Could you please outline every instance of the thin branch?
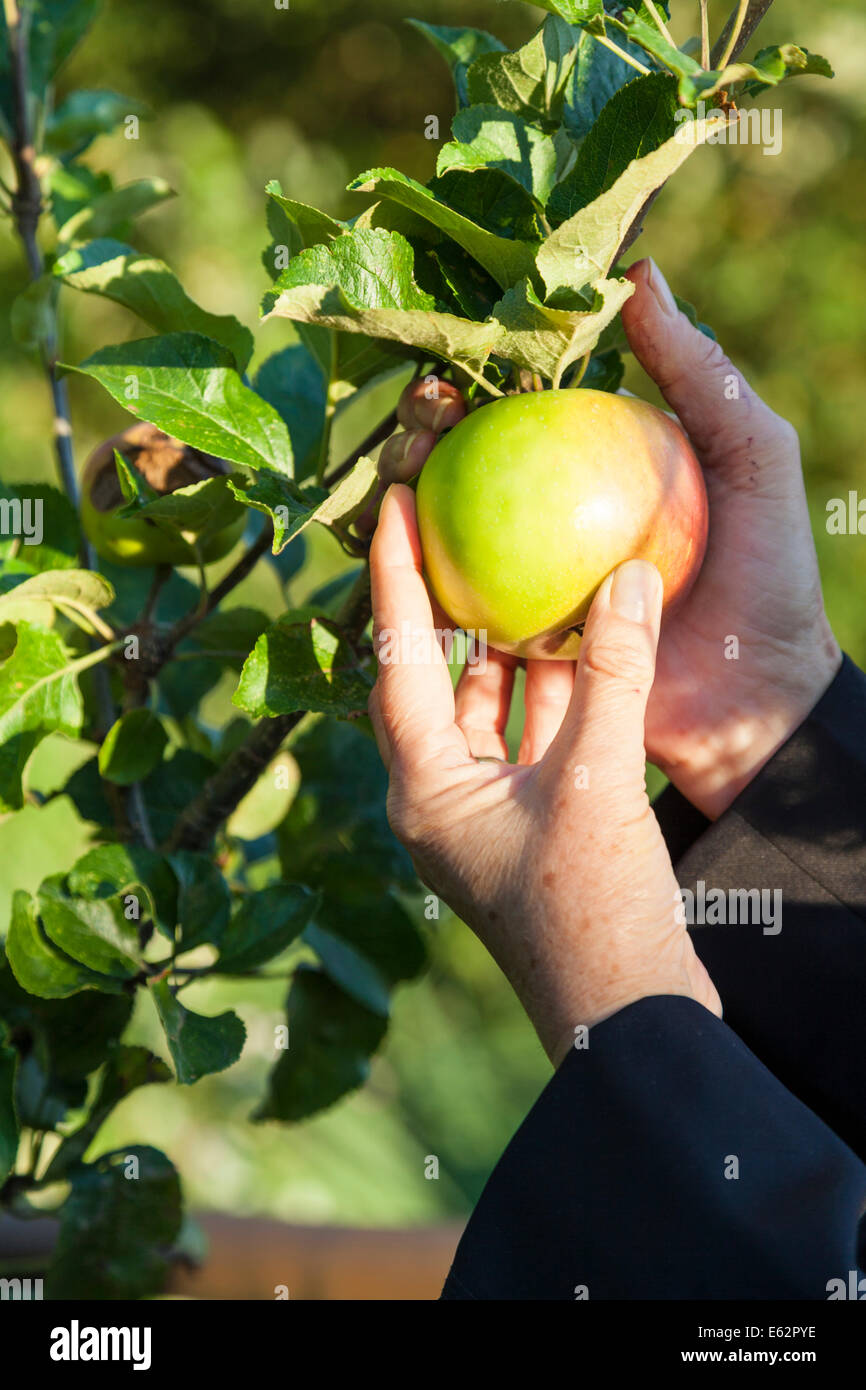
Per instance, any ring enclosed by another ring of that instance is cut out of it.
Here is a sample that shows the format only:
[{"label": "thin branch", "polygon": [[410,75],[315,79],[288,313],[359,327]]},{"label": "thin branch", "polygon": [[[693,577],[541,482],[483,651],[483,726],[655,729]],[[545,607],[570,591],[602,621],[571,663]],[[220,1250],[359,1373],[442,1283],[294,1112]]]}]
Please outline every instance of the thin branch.
[{"label": "thin branch", "polygon": [[704,69],[709,69],[710,57],[709,21],[708,6],[709,0],[700,0],[701,16],[701,64]]},{"label": "thin branch", "polygon": [[739,0],[738,9],[726,44],[719,59],[719,68],[724,69],[730,61],[740,36],[746,17],[749,8],[750,0]]},{"label": "thin branch", "polygon": [[740,19],[741,13],[744,9],[744,2],[740,0],[736,11],[732,13],[711,53],[710,62],[713,69],[719,69],[738,58],[749,42],[753,34],[771,7],[773,0],[749,0],[745,7],[744,17]]},{"label": "thin branch", "polygon": [[394,432],[398,424],[396,408],[380,423],[344,461],[323,478],[323,486],[330,487],[338,482],[351,471],[360,458],[365,456],[382,443]]},{"label": "thin branch", "polygon": [[255,540],[228,573],[207,595],[206,599],[176,624],[169,635],[165,657],[166,661],[172,653],[174,646],[217,607],[224,597],[246,578],[262,555],[270,548],[273,540],[273,528],[269,519]]},{"label": "thin branch", "polygon": [[607,48],[623,61],[634,68],[643,75],[649,75],[650,69],[629,54],[606,36],[602,35],[594,35],[595,40]]}]

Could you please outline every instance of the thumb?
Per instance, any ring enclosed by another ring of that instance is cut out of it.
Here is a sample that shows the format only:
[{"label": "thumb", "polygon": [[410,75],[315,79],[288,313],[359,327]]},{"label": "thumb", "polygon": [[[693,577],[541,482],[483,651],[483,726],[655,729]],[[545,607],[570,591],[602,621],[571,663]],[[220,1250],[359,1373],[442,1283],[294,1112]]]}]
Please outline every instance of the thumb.
[{"label": "thumb", "polygon": [[631,560],[618,567],[602,584],[594,599],[584,631],[571,702],[559,732],[548,753],[551,760],[571,770],[585,769],[587,784],[597,789],[637,781],[642,787],[645,769],[644,728],[647,701],[654,678],[663,593],[662,578],[655,566],[643,560]]},{"label": "thumb", "polygon": [[798,462],[795,431],[758,397],[718,344],[695,327],[677,305],[666,280],[653,260],[646,259],[629,266],[628,277],[635,284],[635,294],[623,305],[622,320],[633,353],[678,416],[705,466],[719,467],[726,473],[752,467],[756,456],[765,464],[775,459]]}]

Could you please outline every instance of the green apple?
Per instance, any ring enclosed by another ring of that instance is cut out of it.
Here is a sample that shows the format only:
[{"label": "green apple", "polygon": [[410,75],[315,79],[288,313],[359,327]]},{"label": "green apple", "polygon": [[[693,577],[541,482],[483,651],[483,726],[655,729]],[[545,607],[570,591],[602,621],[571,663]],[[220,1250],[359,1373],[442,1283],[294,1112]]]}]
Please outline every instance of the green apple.
[{"label": "green apple", "polygon": [[116,514],[125,504],[114,460],[115,449],[131,462],[156,492],[163,495],[230,471],[224,461],[189,447],[147,423],[139,423],[102,443],[88,459],[82,477],[80,514],[84,531],[99,555],[124,567],[208,564],[223,558],[237,543],[245,527],[247,509],[228,492],[203,533],[167,531],[146,517],[120,517]]},{"label": "green apple", "polygon": [[525,393],[500,399],[476,409],[437,443],[421,474],[417,490],[418,524],[429,589],[451,621],[493,647],[525,658],[575,658],[591,600],[604,578],[619,564],[633,557],[653,561],[663,576],[666,609],[680,601],[692,585],[705,555],[708,521],[707,496],[700,467],[681,427],[663,412],[639,399],[582,388]]}]

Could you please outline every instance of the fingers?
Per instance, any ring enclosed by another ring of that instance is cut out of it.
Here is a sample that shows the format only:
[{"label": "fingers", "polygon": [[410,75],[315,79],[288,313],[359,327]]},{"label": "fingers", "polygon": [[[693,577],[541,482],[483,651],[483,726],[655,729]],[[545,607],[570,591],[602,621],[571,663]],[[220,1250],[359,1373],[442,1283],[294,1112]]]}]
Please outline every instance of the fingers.
[{"label": "fingers", "polygon": [[396,485],[385,496],[370,554],[374,625],[379,671],[371,714],[378,738],[387,744],[387,760],[399,759],[405,770],[417,770],[445,754],[460,762],[470,761],[466,741],[455,723],[455,706],[450,674],[435,633],[432,609],[424,580],[412,491]]},{"label": "fingers", "polygon": [[653,260],[642,260],[632,265],[626,275],[636,286],[634,295],[623,305],[622,320],[632,351],[680,419],[704,465],[727,471],[754,467],[754,460],[769,462],[776,460],[800,464],[794,429],[763,403],[715,342],[698,330],[678,308],[669,286]]},{"label": "fingers", "polygon": [[504,735],[510,710],[517,658],[487,648],[485,663],[479,666],[466,665],[459,679],[455,693],[456,721],[466,738],[471,754],[475,757],[492,757],[507,760],[508,750]]},{"label": "fingers", "polygon": [[572,697],[562,727],[551,745],[546,763],[555,769],[556,775],[572,777],[574,786],[588,786],[601,793],[626,787],[643,789],[645,767],[644,728],[647,700],[653,682],[662,603],[662,579],[655,567],[644,560],[627,561],[605,580],[594,599],[583,637]]},{"label": "fingers", "polygon": [[573,693],[575,666],[573,661],[531,660],[526,663],[526,678],[524,694],[525,718],[523,734],[517,762],[524,764],[533,764],[541,761],[561,726]]}]

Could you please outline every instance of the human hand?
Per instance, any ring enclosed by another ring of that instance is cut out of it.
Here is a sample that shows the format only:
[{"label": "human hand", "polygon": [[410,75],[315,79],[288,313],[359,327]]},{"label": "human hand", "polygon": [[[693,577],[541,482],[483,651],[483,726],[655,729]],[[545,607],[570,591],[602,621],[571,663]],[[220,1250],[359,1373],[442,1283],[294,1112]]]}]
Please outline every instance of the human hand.
[{"label": "human hand", "polygon": [[[685,601],[666,618],[658,652],[657,675],[647,713],[647,752],[688,799],[712,819],[720,815],[806,717],[836,675],[843,658],[826,616],[803,482],[797,432],[757,397],[718,345],[699,332],[680,311],[655,263],[644,260],[628,269],[637,290],[621,311],[631,349],[685,427],[704,471],[710,516],[707,554],[696,583]],[[738,659],[726,657],[732,636],[739,642]]]},{"label": "human hand", "polygon": [[[665,617],[645,729],[648,754],[686,797],[712,820],[721,814],[807,716],[838,672],[842,656],[825,614],[795,431],[757,397],[718,345],[696,330],[679,310],[657,266],[641,260],[627,272],[637,288],[621,313],[632,351],[681,420],[702,465],[709,497],[710,522],[707,555],[689,597]],[[453,385],[439,383],[448,407],[426,400],[424,383],[414,383],[402,397],[399,418],[409,433],[394,435],[382,451],[380,466],[385,481],[406,481],[419,471],[435,442],[435,429],[456,423],[464,412]],[[556,679],[552,674],[538,677],[543,684]]]},{"label": "human hand", "polygon": [[[669,855],[645,793],[643,731],[661,613],[661,577],[652,565],[631,561],[604,581],[591,607],[574,680],[570,663],[527,662],[528,717],[519,764],[501,761],[515,660],[488,650],[486,666],[467,665],[455,691],[434,630],[434,613],[424,581],[413,493],[395,485],[384,499],[370,555],[375,629],[381,665],[369,707],[383,757],[389,770],[388,815],[396,834],[408,847],[422,879],[474,929],[513,985],[554,1064],[565,1055],[580,1024],[590,1026],[638,999],[653,994],[687,994],[720,1016],[719,997],[691,945]],[[533,668],[556,668],[547,684],[532,685]]]}]

